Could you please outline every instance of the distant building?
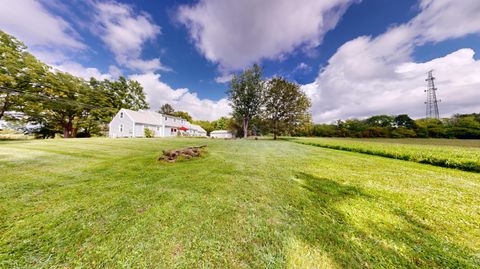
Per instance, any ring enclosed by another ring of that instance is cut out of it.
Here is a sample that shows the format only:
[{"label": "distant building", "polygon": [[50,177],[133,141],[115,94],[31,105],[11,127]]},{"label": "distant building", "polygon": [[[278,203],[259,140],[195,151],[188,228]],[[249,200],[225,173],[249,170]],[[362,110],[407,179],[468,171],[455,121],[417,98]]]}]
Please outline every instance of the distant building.
[{"label": "distant building", "polygon": [[155,137],[167,137],[180,135],[183,136],[207,136],[207,132],[201,127],[197,125],[189,123],[188,121],[182,118],[149,111],[135,111],[127,109],[121,109],[115,116],[109,124],[109,137],[113,138],[126,137],[145,137],[145,129],[149,129],[152,130]]},{"label": "distant building", "polygon": [[213,138],[233,138],[233,134],[229,131],[225,130],[215,130],[211,132],[210,133],[210,137]]}]

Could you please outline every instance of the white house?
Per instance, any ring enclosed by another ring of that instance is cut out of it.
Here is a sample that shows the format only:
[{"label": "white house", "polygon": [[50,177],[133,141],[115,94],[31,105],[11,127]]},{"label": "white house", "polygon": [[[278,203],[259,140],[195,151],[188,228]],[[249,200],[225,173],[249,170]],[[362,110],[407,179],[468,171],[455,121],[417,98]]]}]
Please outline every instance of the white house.
[{"label": "white house", "polygon": [[149,129],[153,131],[155,137],[165,137],[181,135],[186,136],[207,136],[207,132],[201,127],[197,125],[189,123],[187,120],[177,117],[149,111],[135,111],[127,109],[121,109],[115,116],[109,124],[109,137],[115,138],[120,137],[145,137],[145,129]]},{"label": "white house", "polygon": [[213,138],[229,138],[227,139],[233,138],[233,134],[229,131],[225,130],[215,130],[211,132],[210,133],[210,137]]}]

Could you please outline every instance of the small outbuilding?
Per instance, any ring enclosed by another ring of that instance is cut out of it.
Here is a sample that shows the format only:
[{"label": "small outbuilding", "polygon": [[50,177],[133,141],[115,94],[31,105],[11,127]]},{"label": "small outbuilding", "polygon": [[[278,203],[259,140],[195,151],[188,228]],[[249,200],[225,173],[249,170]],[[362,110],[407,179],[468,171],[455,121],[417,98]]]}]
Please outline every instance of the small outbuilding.
[{"label": "small outbuilding", "polygon": [[211,132],[210,133],[210,137],[213,138],[224,138],[228,139],[233,138],[233,134],[229,131],[225,130],[215,130]]}]

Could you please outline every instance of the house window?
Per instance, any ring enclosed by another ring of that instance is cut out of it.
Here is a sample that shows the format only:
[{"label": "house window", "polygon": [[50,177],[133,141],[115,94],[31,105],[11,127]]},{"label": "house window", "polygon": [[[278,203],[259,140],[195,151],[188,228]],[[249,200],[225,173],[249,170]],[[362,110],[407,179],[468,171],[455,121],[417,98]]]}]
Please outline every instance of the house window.
[{"label": "house window", "polygon": [[123,132],[123,124],[120,124],[119,129],[120,132]]},{"label": "house window", "polygon": [[123,118],[123,112],[120,113],[120,118]]},{"label": "house window", "polygon": [[158,127],[157,125],[156,130],[159,131],[159,126]]},{"label": "house window", "polygon": [[165,117],[165,121],[167,121],[167,117]]}]

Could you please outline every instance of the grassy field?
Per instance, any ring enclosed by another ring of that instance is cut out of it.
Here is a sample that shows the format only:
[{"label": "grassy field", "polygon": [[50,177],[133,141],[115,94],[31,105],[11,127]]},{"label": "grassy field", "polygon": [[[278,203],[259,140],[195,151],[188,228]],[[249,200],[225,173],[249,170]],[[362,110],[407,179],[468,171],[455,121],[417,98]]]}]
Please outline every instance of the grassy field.
[{"label": "grassy field", "polygon": [[[0,268],[7,268],[110,268],[114,267],[209,268],[408,268],[476,268],[480,267],[480,174],[369,155],[310,146],[286,141],[252,140],[176,139],[88,139],[6,141],[0,142]],[[208,143],[208,153],[202,158],[170,164],[156,162],[161,150]]]},{"label": "grassy field", "polygon": [[426,145],[449,146],[460,147],[475,148],[480,148],[480,140],[476,139],[455,139],[421,138],[392,138],[394,139],[386,138],[348,138],[348,140],[368,142],[377,142],[395,144],[420,145]]},{"label": "grassy field", "polygon": [[288,140],[299,143],[321,147],[363,153],[391,158],[411,161],[445,167],[454,168],[467,171],[480,172],[480,140],[459,140],[437,139],[361,139],[339,138],[289,138]]}]

